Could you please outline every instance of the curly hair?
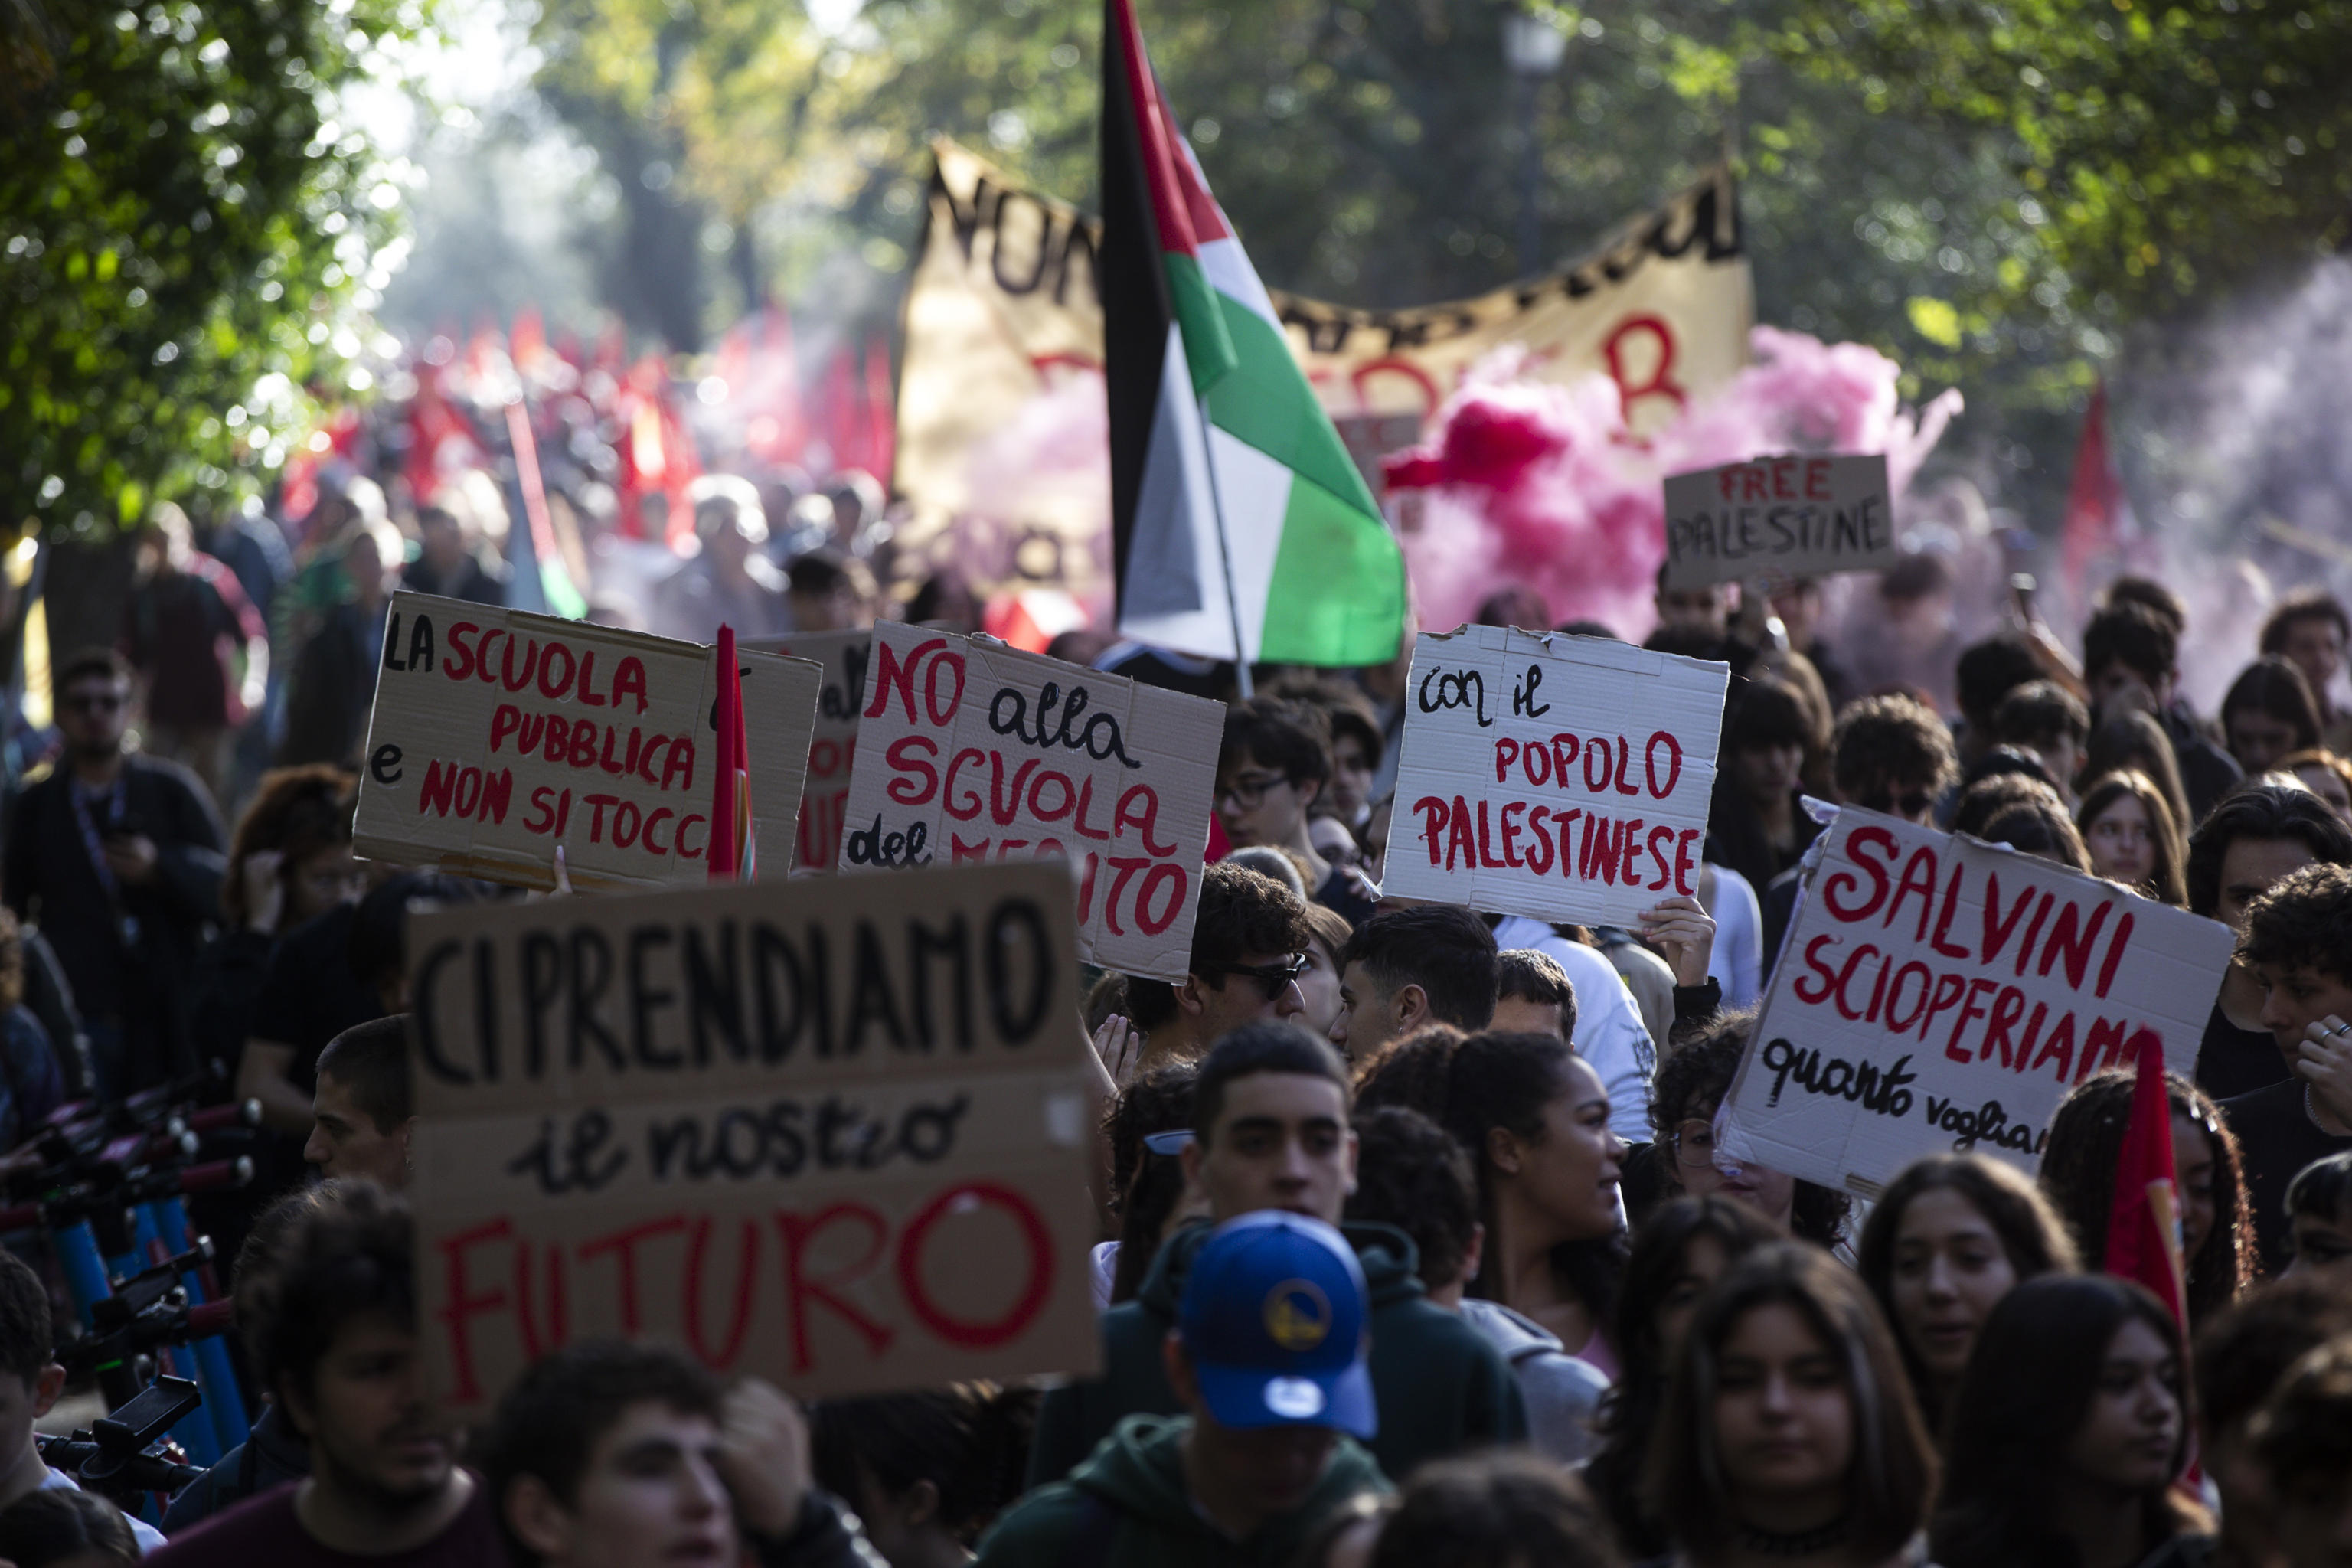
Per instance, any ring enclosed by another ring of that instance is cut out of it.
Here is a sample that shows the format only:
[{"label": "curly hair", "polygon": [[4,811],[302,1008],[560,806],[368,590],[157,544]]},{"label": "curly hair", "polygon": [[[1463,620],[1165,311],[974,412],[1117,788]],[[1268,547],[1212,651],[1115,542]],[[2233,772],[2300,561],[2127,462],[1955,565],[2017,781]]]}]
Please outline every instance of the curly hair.
[{"label": "curly hair", "polygon": [[[1233,968],[1252,954],[1288,954],[1303,952],[1312,937],[1303,901],[1273,879],[1244,868],[1222,862],[1208,867],[1203,874],[1193,933],[1190,971],[1203,982],[1221,988]],[[1126,988],[1128,1017],[1147,1033],[1171,1022],[1178,1011],[1174,987],[1161,980],[1129,975]]]},{"label": "curly hair", "polygon": [[2332,623],[2347,643],[2352,643],[2352,620],[2342,602],[2323,589],[2309,588],[2294,591],[2280,600],[2270,611],[2259,634],[2258,651],[2264,655],[2283,655],[2294,624],[2308,619],[2325,619]]},{"label": "curly hair", "polygon": [[1470,1158],[1456,1139],[1428,1117],[1408,1107],[1391,1104],[1360,1111],[1353,1123],[1359,1139],[1357,1185],[1344,1205],[1346,1219],[1388,1225],[1404,1232],[1413,1241],[1419,1258],[1418,1278],[1433,1291],[1450,1286],[1459,1279],[1479,1221],[1478,1190]]},{"label": "curly hair", "polygon": [[[2095,1075],[2070,1089],[2052,1116],[2039,1174],[2040,1188],[2069,1227],[2084,1267],[2096,1270],[2104,1263],[2117,1164],[2129,1119],[2137,1072],[2115,1068]],[[2253,1220],[2240,1144],[2213,1100],[2187,1078],[2168,1072],[2167,1090],[2173,1115],[2200,1128],[2213,1150],[2214,1223],[2197,1252],[2187,1259],[2188,1305],[2192,1324],[2201,1324],[2252,1286],[2257,1266]]]},{"label": "curly hair", "polygon": [[[1660,1062],[1653,1079],[1650,1119],[1660,1147],[1670,1144],[1675,1127],[1686,1120],[1712,1121],[1731,1086],[1753,1031],[1757,1015],[1750,1009],[1725,1013],[1678,1036]],[[1793,1236],[1823,1247],[1834,1247],[1842,1237],[1853,1205],[1850,1194],[1801,1179],[1796,1181],[1789,1229]],[[1670,1162],[1662,1162],[1670,1193],[1683,1191]]]},{"label": "curly hair", "polygon": [[2300,868],[2256,897],[2248,907],[2248,931],[2237,954],[2243,963],[2283,970],[2309,969],[2352,984],[2352,867],[2322,864]]},{"label": "curly hair", "polygon": [[315,1370],[347,1321],[378,1313],[403,1323],[414,1323],[416,1294],[412,1253],[414,1221],[405,1203],[367,1182],[349,1182],[312,1206],[294,1210],[265,1268],[250,1281],[240,1279],[236,1300],[239,1323],[260,1383],[282,1399],[288,1390],[308,1394]]},{"label": "curly hair", "polygon": [[300,862],[320,850],[351,843],[357,775],[327,763],[274,769],[261,775],[255,795],[236,821],[226,857],[232,874],[223,879],[219,898],[230,929],[242,929],[252,918],[242,877],[234,873],[254,854],[274,851],[283,857],[278,873],[281,882],[290,878]]},{"label": "curly hair", "polygon": [[1849,704],[1839,716],[1830,742],[1833,781],[1842,798],[1856,800],[1875,786],[1916,785],[1934,795],[1947,788],[1958,774],[1950,730],[1935,711],[1907,696],[1884,695],[1865,698]]}]

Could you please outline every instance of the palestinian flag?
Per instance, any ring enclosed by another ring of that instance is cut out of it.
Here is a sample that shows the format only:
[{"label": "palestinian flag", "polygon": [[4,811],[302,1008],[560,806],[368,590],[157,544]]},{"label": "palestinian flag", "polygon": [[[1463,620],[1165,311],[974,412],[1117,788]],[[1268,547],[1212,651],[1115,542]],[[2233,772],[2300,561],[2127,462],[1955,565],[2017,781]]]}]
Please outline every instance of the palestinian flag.
[{"label": "palestinian flag", "polygon": [[1130,0],[1107,0],[1102,142],[1105,223],[1099,282],[1105,311],[1119,633],[1145,643],[1203,658],[1338,666],[1380,663],[1396,656],[1405,608],[1402,556],[1370,491],[1291,353],[1270,300],[1157,91]]}]

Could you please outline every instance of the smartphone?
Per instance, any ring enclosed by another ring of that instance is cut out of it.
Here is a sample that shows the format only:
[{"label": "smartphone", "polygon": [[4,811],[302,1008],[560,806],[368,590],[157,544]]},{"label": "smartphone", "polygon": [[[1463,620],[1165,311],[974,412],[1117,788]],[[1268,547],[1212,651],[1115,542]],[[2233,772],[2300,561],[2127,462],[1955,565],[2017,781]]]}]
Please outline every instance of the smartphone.
[{"label": "smartphone", "polygon": [[126,1446],[129,1452],[142,1449],[202,1404],[200,1389],[194,1381],[159,1374],[148,1388],[93,1425],[93,1435],[103,1448],[113,1449]]}]

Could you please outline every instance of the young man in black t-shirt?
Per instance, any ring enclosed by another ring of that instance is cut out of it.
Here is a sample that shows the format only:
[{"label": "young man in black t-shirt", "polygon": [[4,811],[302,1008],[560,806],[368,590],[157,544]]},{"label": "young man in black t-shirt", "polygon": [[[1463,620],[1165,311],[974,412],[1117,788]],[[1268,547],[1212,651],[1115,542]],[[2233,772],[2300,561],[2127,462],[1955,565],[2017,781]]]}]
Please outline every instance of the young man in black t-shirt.
[{"label": "young man in black t-shirt", "polygon": [[2238,957],[2252,971],[2263,991],[2262,1019],[2293,1072],[2286,1080],[2223,1102],[2222,1110],[2242,1147],[2244,1168],[2265,1272],[2277,1274],[2287,1262],[2287,1225],[2283,1201],[2289,1183],[2305,1165],[2352,1147],[2352,868],[2314,865],[2288,875],[2252,902]]}]

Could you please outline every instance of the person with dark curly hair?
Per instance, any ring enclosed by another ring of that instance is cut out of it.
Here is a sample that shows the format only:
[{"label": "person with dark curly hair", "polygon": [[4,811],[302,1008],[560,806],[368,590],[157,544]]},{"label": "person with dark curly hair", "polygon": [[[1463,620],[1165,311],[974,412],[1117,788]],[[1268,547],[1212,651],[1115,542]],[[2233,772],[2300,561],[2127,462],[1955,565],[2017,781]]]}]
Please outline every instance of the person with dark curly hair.
[{"label": "person with dark curly hair", "polygon": [[[2236,793],[2197,827],[2189,841],[2184,878],[2190,912],[2221,921],[2245,937],[2248,907],[2258,895],[2290,873],[2311,865],[2352,866],[2352,829],[2305,790],[2255,784]],[[2263,988],[2242,953],[2228,968],[2200,1045],[2195,1077],[2200,1088],[2222,1101],[2284,1081],[2291,1074],[2263,1016]]]},{"label": "person with dark curly hair", "polygon": [[1948,1421],[1944,1482],[1928,1534],[1932,1559],[1943,1568],[2005,1568],[2064,1563],[2137,1563],[2142,1568],[2189,1568],[2207,1560],[2212,1521],[2175,1485],[2192,1452],[2186,1362],[2179,1326],[2158,1299],[2136,1283],[2099,1275],[2047,1275],[2018,1286],[1997,1305],[1978,1335]]},{"label": "person with dark curly hair", "polygon": [[2252,900],[2238,956],[2253,973],[2264,998],[2261,1016],[2291,1077],[2222,1102],[2221,1110],[2242,1143],[2263,1270],[2275,1275],[2288,1261],[2284,1196],[2289,1182],[2307,1164],[2352,1148],[2352,867],[2310,866],[2288,875]]},{"label": "person with dark curly hair", "polygon": [[1738,1259],[1785,1234],[1748,1205],[1715,1196],[1677,1198],[1657,1207],[1636,1227],[1617,1300],[1614,1327],[1621,1371],[1599,1417],[1600,1446],[1585,1470],[1625,1556],[1637,1562],[1663,1555],[1671,1545],[1664,1525],[1643,1510],[1639,1495],[1640,1471],[1664,1401],[1670,1373],[1679,1358],[1683,1337],[1706,1292]]},{"label": "person with dark curly hair", "polygon": [[1306,1005],[1298,984],[1307,969],[1305,952],[1313,936],[1300,900],[1274,879],[1243,868],[1221,863],[1208,867],[1202,876],[1187,977],[1180,984],[1130,974],[1126,983],[1125,1015],[1109,1022],[1131,1025],[1144,1036],[1136,1068],[1144,1070],[1175,1060],[1197,1060],[1230,1030],[1255,1020],[1295,1017]]},{"label": "person with dark curly hair", "polygon": [[[2188,1079],[2168,1072],[2165,1077],[2172,1117],[2173,1149],[2190,1325],[2200,1327],[2252,1285],[2257,1266],[2254,1229],[2240,1145],[2214,1101]],[[2061,1101],[2049,1124],[2038,1180],[2042,1193],[2066,1222],[2085,1268],[2104,1267],[2116,1168],[2129,1121],[2136,1075],[2129,1068],[2099,1072],[2074,1087]]]},{"label": "person with dark curly hair", "polygon": [[1889,1184],[1865,1220],[1856,1250],[1858,1270],[1895,1331],[1916,1397],[1933,1426],[1938,1425],[1965,1371],[1977,1333],[1997,1303],[2020,1282],[2046,1273],[2075,1271],[2079,1259],[2063,1221],[2026,1177],[1999,1159],[1971,1153],[1932,1155],[1912,1163]]},{"label": "person with dark curly hair", "polygon": [[239,1325],[259,1383],[309,1443],[311,1473],[301,1482],[266,1492],[211,1517],[148,1559],[159,1568],[323,1568],[365,1555],[423,1554],[449,1568],[502,1568],[507,1561],[491,1491],[457,1463],[456,1434],[426,1404],[417,1338],[414,1222],[406,1206],[369,1184],[341,1184],[331,1198],[297,1215],[281,1240],[273,1265],[238,1301]]},{"label": "person with dark curly hair", "polygon": [[1717,1194],[1747,1204],[1798,1238],[1833,1248],[1843,1242],[1853,1200],[1842,1192],[1734,1159],[1717,1150],[1713,1123],[1749,1042],[1756,1020],[1753,1013],[1726,1013],[1684,1028],[1660,1064],[1654,1085],[1651,1114],[1655,1138],[1650,1158],[1661,1161],[1666,1192],[1701,1196]]}]

